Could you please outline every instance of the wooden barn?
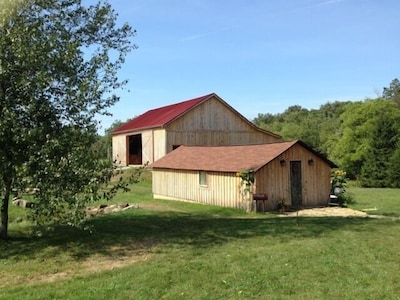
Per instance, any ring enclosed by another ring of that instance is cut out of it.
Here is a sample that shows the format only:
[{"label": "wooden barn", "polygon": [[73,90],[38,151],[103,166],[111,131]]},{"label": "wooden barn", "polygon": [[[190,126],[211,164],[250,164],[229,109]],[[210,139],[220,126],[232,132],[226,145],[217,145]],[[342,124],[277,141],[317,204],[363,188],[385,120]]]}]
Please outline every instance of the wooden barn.
[{"label": "wooden barn", "polygon": [[[152,170],[153,184],[152,190],[154,198],[181,200],[226,207],[245,208],[246,201],[256,205],[258,210],[267,211],[276,209],[281,203],[294,208],[313,207],[327,205],[330,193],[330,186],[331,168],[337,168],[335,164],[300,141],[292,141],[253,145],[223,146],[182,146],[150,165]],[[250,196],[246,198],[243,193],[243,173],[252,179]]]},{"label": "wooden barn", "polygon": [[134,165],[140,165],[153,162],[175,149],[181,145],[197,145],[206,146],[239,145],[267,143],[282,141],[280,136],[257,127],[234,109],[218,96],[214,93],[204,96],[151,110],[122,125],[113,131],[112,138],[113,158],[117,160],[121,166]]}]

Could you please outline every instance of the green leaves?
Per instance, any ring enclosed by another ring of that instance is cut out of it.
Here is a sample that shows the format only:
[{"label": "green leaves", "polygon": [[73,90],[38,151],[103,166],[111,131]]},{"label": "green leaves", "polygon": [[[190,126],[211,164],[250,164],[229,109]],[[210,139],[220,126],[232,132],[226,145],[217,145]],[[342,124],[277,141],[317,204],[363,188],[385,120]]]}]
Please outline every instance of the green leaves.
[{"label": "green leaves", "polygon": [[[136,32],[128,25],[117,26],[117,16],[108,2],[102,2],[86,7],[78,0],[32,0],[27,2],[19,1],[25,5],[13,6],[11,12],[0,26],[0,171],[2,178],[12,176],[10,181],[1,180],[3,187],[9,190],[13,184],[40,188],[32,215],[38,223],[54,221],[65,223],[77,224],[84,214],[83,209],[87,202],[99,199],[100,195],[104,195],[113,170],[111,161],[102,161],[91,150],[97,136],[97,126],[96,115],[108,113],[107,109],[119,99],[114,90],[123,87],[126,81],[118,79],[117,72],[124,61],[127,54],[136,47],[131,41]],[[3,198],[3,203],[9,199]]]},{"label": "green leaves", "polygon": [[382,97],[383,95],[383,98],[394,101],[400,108],[400,81],[396,78],[392,80],[389,87],[384,87]]},{"label": "green leaves", "polygon": [[0,27],[4,26],[5,22],[6,24],[18,10],[21,6],[22,4],[27,2],[27,0],[2,0],[0,3]]},{"label": "green leaves", "polygon": [[322,105],[319,110],[308,110],[297,105],[289,107],[285,112],[277,115],[261,114],[254,120],[256,124],[266,129],[279,134],[286,140],[300,139],[318,151],[325,154],[346,171],[350,179],[360,179],[365,186],[396,186],[400,185],[398,178],[399,163],[398,156],[400,141],[400,114],[398,98],[400,94],[400,85],[398,79],[394,79],[388,87],[383,89],[383,98],[369,99],[363,101],[347,102],[335,102]]}]

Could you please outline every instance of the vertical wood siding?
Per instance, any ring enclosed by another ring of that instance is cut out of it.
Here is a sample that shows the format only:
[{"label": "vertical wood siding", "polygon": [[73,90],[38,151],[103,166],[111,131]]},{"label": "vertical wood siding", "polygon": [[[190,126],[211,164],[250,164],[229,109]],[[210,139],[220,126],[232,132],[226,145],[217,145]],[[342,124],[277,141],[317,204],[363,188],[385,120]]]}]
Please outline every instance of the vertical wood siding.
[{"label": "vertical wood siding", "polygon": [[239,193],[240,184],[239,179],[233,173],[207,172],[207,186],[199,186],[199,171],[186,171],[157,169],[153,169],[152,174],[153,181],[152,188],[154,198],[169,199],[188,201],[211,205],[226,207],[241,208]]},{"label": "vertical wood siding", "polygon": [[[327,204],[329,200],[331,168],[326,162],[306,149],[297,144],[290,149],[261,169],[256,174],[256,193],[268,193],[268,209],[273,210],[277,208],[279,201],[284,200],[291,205],[290,176],[290,161],[301,161],[302,169],[302,206],[307,207],[322,206]],[[281,165],[280,160],[285,160],[285,166]],[[313,160],[312,166],[307,162],[311,159]]]},{"label": "vertical wood siding", "polygon": [[[254,193],[268,194],[267,210],[276,210],[278,203],[282,200],[291,205],[290,174],[290,161],[301,161],[302,169],[302,207],[309,207],[322,206],[328,203],[330,188],[330,182],[331,168],[323,159],[297,144],[288,150],[259,170],[255,174],[255,180]],[[155,198],[171,199],[189,201],[226,207],[242,208],[240,192],[240,179],[234,173],[218,172],[208,172],[208,185],[205,187],[199,185],[199,171],[192,171],[157,169],[153,169],[153,193]],[[280,160],[285,160],[285,165],[281,165]],[[312,166],[307,162],[311,159],[313,160]]]},{"label": "vertical wood siding", "polygon": [[[145,131],[131,132],[112,136],[112,147],[113,159],[117,159],[120,166],[128,166],[127,157],[127,150],[128,152],[127,144],[127,140],[131,135],[141,134],[142,144],[142,164],[145,164],[147,162],[153,162],[154,156],[154,145],[153,130],[143,130]],[[164,150],[165,148],[165,139],[164,141]],[[165,151],[163,155],[165,155]]]},{"label": "vertical wood siding", "polygon": [[153,130],[154,139],[153,137],[154,149],[154,156],[152,161],[150,162],[153,162],[157,160],[166,155],[166,133],[165,129],[154,129],[156,130]]},{"label": "vertical wood siding", "polygon": [[153,142],[154,144],[153,135],[153,130],[146,130],[141,132],[142,136],[141,135],[142,141],[142,164],[153,162],[154,153],[153,152]]},{"label": "vertical wood siding", "polygon": [[258,144],[282,141],[279,137],[251,126],[246,120],[241,118],[238,114],[227,107],[216,98],[211,98],[175,120],[165,128],[159,128],[140,131],[134,131],[113,136],[112,140],[113,156],[114,158],[118,156],[122,166],[127,166],[126,155],[126,138],[131,135],[138,134],[142,134],[142,145],[143,149],[142,154],[143,163],[156,161],[172,150],[174,145],[200,145],[209,146],[232,145]]},{"label": "vertical wood siding", "polygon": [[267,143],[281,141],[275,136],[259,130],[249,124],[215,98],[213,98],[198,106],[194,109],[170,124],[167,128],[167,153],[172,150],[173,145],[205,145],[209,146],[232,145],[255,144]]},{"label": "vertical wood siding", "polygon": [[112,137],[112,159],[117,161],[117,164],[121,166],[125,166],[127,165],[126,156],[127,158],[126,150],[127,152],[126,145],[126,137],[125,133],[120,135],[116,135]]}]

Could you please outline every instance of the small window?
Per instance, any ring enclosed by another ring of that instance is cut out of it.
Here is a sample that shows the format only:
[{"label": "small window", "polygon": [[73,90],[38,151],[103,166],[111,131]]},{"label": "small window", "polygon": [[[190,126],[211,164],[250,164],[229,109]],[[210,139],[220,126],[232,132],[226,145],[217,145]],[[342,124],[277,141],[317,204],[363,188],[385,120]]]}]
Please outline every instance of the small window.
[{"label": "small window", "polygon": [[203,186],[207,186],[207,172],[205,171],[200,171],[199,174],[199,185]]}]

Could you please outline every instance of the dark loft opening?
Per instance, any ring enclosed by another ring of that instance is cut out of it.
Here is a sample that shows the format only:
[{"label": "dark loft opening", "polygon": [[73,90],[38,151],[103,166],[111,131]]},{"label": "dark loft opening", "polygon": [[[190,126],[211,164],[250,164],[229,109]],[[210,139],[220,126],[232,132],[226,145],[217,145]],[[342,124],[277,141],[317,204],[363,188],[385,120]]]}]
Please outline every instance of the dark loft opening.
[{"label": "dark loft opening", "polygon": [[129,148],[129,164],[132,165],[141,165],[142,163],[142,141],[141,134],[137,134],[135,135],[129,136],[129,144],[128,142]]}]

